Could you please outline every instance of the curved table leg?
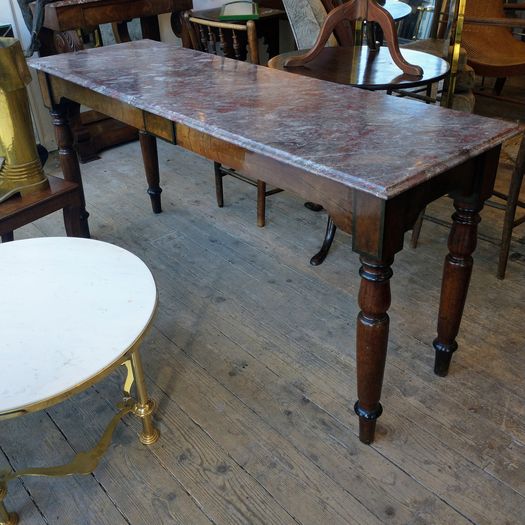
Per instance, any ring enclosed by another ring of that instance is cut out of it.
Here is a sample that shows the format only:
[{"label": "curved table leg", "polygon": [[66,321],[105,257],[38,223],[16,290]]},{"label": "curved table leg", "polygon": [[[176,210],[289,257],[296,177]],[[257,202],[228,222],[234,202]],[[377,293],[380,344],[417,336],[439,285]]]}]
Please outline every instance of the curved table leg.
[{"label": "curved table leg", "polygon": [[331,247],[337,228],[333,221],[329,215],[324,240],[321,248],[318,253],[313,256],[310,261],[310,265],[317,266],[323,263]]}]

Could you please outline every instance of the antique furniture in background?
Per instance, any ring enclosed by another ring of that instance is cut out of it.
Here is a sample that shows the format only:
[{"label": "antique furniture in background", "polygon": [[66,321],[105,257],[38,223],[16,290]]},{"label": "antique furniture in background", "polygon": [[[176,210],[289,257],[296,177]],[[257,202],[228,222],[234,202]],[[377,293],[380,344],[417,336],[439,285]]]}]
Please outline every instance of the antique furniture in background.
[{"label": "antique furniture in background", "polygon": [[[402,56],[399,49],[393,20],[386,9],[374,5],[372,11],[367,11],[371,5],[364,2],[359,5],[359,1],[343,4],[329,12],[318,39],[310,51],[301,50],[282,54],[269,61],[269,67],[333,82],[350,85],[370,90],[386,90],[388,94],[394,90],[414,88],[424,86],[429,96],[432,85],[443,79],[450,70],[444,59],[420,51],[404,50]],[[368,15],[370,21],[377,19],[385,28],[390,44],[388,49],[376,45],[374,33],[372,48],[367,45],[348,47],[324,47],[330,33],[347,19],[352,22]],[[311,258],[310,263],[315,266],[323,263],[330,249],[336,232],[336,225],[329,215],[324,239],[321,249]],[[412,73],[407,73],[400,70],[401,66]],[[307,203],[308,207],[315,209],[311,203]],[[411,68],[410,63],[419,65]]]},{"label": "antique furniture in background", "polygon": [[[184,47],[238,60],[248,60],[253,64],[260,64],[259,55],[258,38],[257,27],[262,27],[268,43],[268,53],[271,59],[278,51],[278,23],[284,11],[262,7],[259,10],[260,19],[256,20],[225,22],[219,20],[220,9],[213,9],[198,11],[187,11],[184,15],[184,20],[188,37],[188,45]],[[224,166],[218,162],[214,162],[214,169],[217,203],[219,207],[224,207],[223,177],[230,176],[257,187],[257,226],[265,227],[266,203],[266,197],[281,192],[279,188],[267,189],[265,181],[255,181],[232,169]]]},{"label": "antique furniture in background", "polygon": [[[40,55],[44,56],[80,50],[86,47],[83,35],[95,32],[95,45],[102,45],[98,26],[107,23],[113,24],[117,42],[124,42],[130,39],[126,21],[139,17],[143,38],[160,40],[158,18],[159,14],[183,11],[192,7],[192,0],[59,0],[45,5],[43,26],[39,34],[40,48]],[[73,127],[76,147],[82,163],[98,158],[98,152],[111,146],[138,139],[137,130],[116,121],[96,112],[88,111],[79,114]]]},{"label": "antique furniture in background", "polygon": [[[118,423],[129,412],[142,420],[141,442],[146,445],[154,444],[160,436],[151,419],[156,405],[148,397],[139,350],[139,346],[152,320],[157,302],[157,293],[153,277],[144,263],[134,255],[118,247],[98,241],[72,238],[39,238],[17,241],[0,245],[0,254],[4,267],[9,269],[9,278],[3,281],[0,314],[3,322],[1,364],[3,373],[0,401],[0,420],[46,409],[95,384],[122,365],[127,369],[123,400],[97,445],[87,452],[78,452],[69,463],[60,466],[31,468],[15,471],[0,471],[0,524],[15,525],[18,521],[16,514],[7,512],[4,504],[8,481],[25,476],[62,476],[74,474],[91,474],[110,445],[113,432]],[[134,382],[136,390],[136,399],[130,393]]]},{"label": "antique furniture in background", "polygon": [[[376,423],[382,411],[380,400],[388,340],[390,293],[390,281],[395,254],[403,249],[405,232],[411,229],[423,207],[444,195],[453,195],[455,210],[444,269],[435,354],[435,372],[443,377],[447,373],[456,342],[472,268],[472,254],[476,245],[479,212],[492,191],[501,143],[521,131],[516,125],[344,86],[151,41],[142,41],[90,50],[78,55],[60,55],[32,61],[31,65],[38,71],[46,105],[63,116],[58,123],[67,128],[66,109],[70,100],[103,111],[149,133],[209,159],[226,164],[256,180],[261,180],[322,204],[340,229],[352,234],[352,247],[361,259],[359,303],[361,310],[357,322],[357,364],[358,400],[354,408],[359,417],[360,440],[365,443],[373,442]],[[76,181],[82,178],[67,137],[60,144],[65,179]],[[129,75],[137,78],[135,83],[128,82]],[[268,93],[279,93],[279,98],[269,97]],[[206,96],[217,86],[213,98]]]},{"label": "antique furniture in background", "polygon": [[[512,33],[512,28],[525,28],[525,20],[518,18],[505,18],[505,12],[512,11],[525,11],[525,4],[515,3],[505,3],[501,0],[487,0],[483,2],[467,2],[464,33],[464,43],[468,56],[468,62],[478,75],[485,77],[496,77],[493,92],[496,96],[500,95],[507,77],[525,75],[525,42],[514,37]],[[503,279],[505,275],[513,228],[525,222],[525,215],[516,218],[517,207],[525,208],[525,203],[519,200],[519,196],[525,169],[525,155],[522,144],[517,158],[507,194],[495,191],[493,195],[505,202],[505,213],[500,250],[497,274],[499,279]],[[477,94],[486,95],[483,91]]]},{"label": "antique furniture in background", "polygon": [[31,80],[20,43],[15,38],[0,38],[0,70],[3,74],[0,78],[0,235],[3,242],[12,241],[14,230],[50,213],[63,209],[67,235],[80,235],[79,209],[83,204],[83,194],[81,185],[53,177],[47,178],[43,171],[36,144],[33,129],[26,86]]},{"label": "antique furniture in background", "polygon": [[[504,18],[506,10],[525,10],[525,4],[505,3],[501,0],[486,0],[482,2],[466,1],[464,25],[462,35],[462,45],[466,50],[468,63],[474,70],[477,75],[496,78],[492,94],[499,98],[507,76],[525,75],[525,42],[516,39],[512,34],[512,27],[525,28],[525,20],[517,18]],[[498,279],[504,279],[507,265],[513,228],[525,222],[525,215],[516,218],[517,207],[525,208],[525,202],[520,201],[519,197],[525,170],[525,145],[521,143],[510,182],[508,193],[493,191],[493,196],[504,201],[504,205],[489,200],[486,204],[504,209],[505,213],[503,224],[497,272]],[[412,235],[412,245],[416,248],[420,231],[421,220]],[[487,92],[480,91],[478,95],[490,96]]]}]

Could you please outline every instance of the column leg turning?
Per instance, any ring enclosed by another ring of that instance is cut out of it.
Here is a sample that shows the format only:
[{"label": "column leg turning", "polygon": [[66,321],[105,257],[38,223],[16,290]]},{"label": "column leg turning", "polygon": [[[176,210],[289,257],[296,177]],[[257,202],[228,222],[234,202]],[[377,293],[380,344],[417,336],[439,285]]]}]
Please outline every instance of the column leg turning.
[{"label": "column leg turning", "polygon": [[144,131],[139,131],[139,139],[148,187],[147,192],[150,197],[153,212],[157,214],[162,212],[161,203],[161,196],[162,190],[160,186],[160,181],[158,157],[156,138]]},{"label": "column leg turning", "polygon": [[483,204],[470,204],[455,200],[454,205],[457,211],[452,215],[453,222],[448,242],[449,254],[445,257],[437,331],[438,335],[433,344],[435,351],[435,361],[434,372],[441,377],[447,375],[452,355],[458,346],[456,340],[460,325],[469,285],[473,263],[472,254],[476,248],[477,240],[477,226],[480,221],[479,213]]},{"label": "column leg turning", "polygon": [[68,113],[69,104],[64,103],[54,106],[50,111],[55,132],[55,135],[58,147],[60,164],[65,179],[78,184],[81,196],[81,204],[79,208],[69,207],[64,210],[64,217],[66,230],[69,235],[77,235],[81,237],[89,238],[90,236],[88,221],[89,213],[86,211],[84,194],[78,158],[73,146],[73,135],[69,124]]},{"label": "column leg turning", "polygon": [[134,408],[134,414],[142,419],[143,430],[139,437],[140,441],[144,444],[149,445],[154,443],[160,438],[160,433],[153,423],[152,415],[155,409],[155,405],[154,401],[148,398],[142,364],[138,349],[132,353],[131,358],[133,374],[135,381],[137,393],[137,402]]},{"label": "column leg turning", "polygon": [[376,421],[382,412],[380,400],[388,341],[389,323],[389,317],[387,313],[391,299],[389,281],[392,275],[391,265],[392,261],[376,261],[362,256],[360,269],[361,283],[359,293],[359,305],[361,309],[357,321],[357,376],[358,400],[355,404],[354,409],[359,418],[359,439],[364,443],[369,444],[373,442],[376,425]]}]

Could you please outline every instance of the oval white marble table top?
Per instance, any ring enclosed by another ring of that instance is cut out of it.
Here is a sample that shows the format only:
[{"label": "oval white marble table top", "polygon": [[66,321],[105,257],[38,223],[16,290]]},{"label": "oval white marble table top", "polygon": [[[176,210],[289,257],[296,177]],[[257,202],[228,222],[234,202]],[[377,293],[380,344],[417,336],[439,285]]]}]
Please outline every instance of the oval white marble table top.
[{"label": "oval white marble table top", "polygon": [[142,334],[151,320],[156,307],[157,295],[154,279],[146,265],[136,256],[117,246],[94,240],[75,238],[38,238],[0,244],[1,280],[0,320],[1,324],[0,347],[0,415],[17,410],[24,410],[65,393],[79,385],[87,382],[119,360]]}]

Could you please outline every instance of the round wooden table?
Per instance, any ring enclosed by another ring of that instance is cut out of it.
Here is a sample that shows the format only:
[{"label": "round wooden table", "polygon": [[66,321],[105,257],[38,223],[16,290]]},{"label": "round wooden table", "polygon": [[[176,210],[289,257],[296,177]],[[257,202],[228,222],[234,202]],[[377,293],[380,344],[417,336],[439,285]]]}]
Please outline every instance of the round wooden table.
[{"label": "round wooden table", "polygon": [[403,49],[402,54],[409,63],[419,65],[424,69],[421,77],[404,74],[392,60],[388,48],[382,47],[373,50],[364,45],[351,48],[343,47],[325,47],[318,56],[303,66],[295,67],[287,67],[283,64],[290,57],[306,54],[307,50],[293,51],[276,56],[269,61],[268,66],[272,68],[319,79],[371,90],[388,90],[410,88],[430,85],[443,79],[449,71],[449,65],[445,60],[427,53],[413,50]]},{"label": "round wooden table", "polygon": [[[288,58],[305,54],[307,50],[293,51],[276,56],[269,61],[268,67],[319,79],[375,91],[384,90],[390,93],[395,89],[404,89],[422,87],[427,87],[427,99],[430,94],[431,85],[445,78],[449,70],[449,64],[443,59],[427,53],[413,50],[403,49],[402,54],[408,63],[419,65],[423,70],[423,74],[419,76],[414,76],[403,73],[393,61],[387,47],[380,47],[372,49],[365,45],[352,47],[324,47],[318,56],[301,66],[288,67],[284,65]],[[327,223],[325,236],[321,249],[310,259],[310,263],[315,266],[322,264],[328,254],[336,232],[336,227],[330,216]],[[320,205],[308,201],[305,206],[314,211],[319,211],[323,209]]]},{"label": "round wooden table", "polygon": [[[124,386],[124,399],[97,446],[90,451],[77,454],[71,462],[63,466],[20,470],[16,472],[0,472],[0,523],[12,525],[18,522],[17,514],[7,512],[3,503],[7,490],[7,483],[14,478],[29,475],[56,476],[91,473],[110,444],[113,431],[124,414],[133,413],[142,419],[141,443],[151,444],[157,441],[159,434],[152,421],[154,403],[148,398],[138,346],[151,323],[157,305],[157,291],[151,272],[139,258],[123,249],[100,241],[68,237],[64,238],[43,238],[17,241],[0,244],[0,255],[4,274],[0,312],[2,323],[2,349],[0,353],[0,367],[3,376],[0,385],[0,419],[11,418],[50,407],[93,385],[121,365],[127,367],[127,377]],[[130,390],[134,382],[136,387],[136,400],[132,398]]]}]

